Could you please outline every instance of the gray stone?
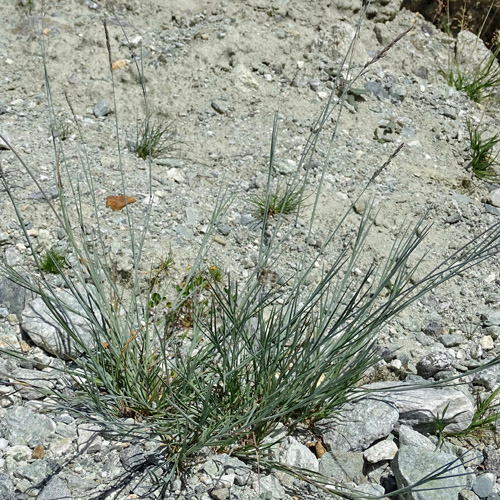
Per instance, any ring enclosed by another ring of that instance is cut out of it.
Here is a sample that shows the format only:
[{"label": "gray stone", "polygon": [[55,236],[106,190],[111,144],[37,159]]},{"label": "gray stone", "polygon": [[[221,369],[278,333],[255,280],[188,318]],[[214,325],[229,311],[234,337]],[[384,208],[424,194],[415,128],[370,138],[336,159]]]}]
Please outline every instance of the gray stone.
[{"label": "gray stone", "polygon": [[78,426],[78,438],[77,442],[78,452],[83,454],[86,453],[95,453],[100,451],[102,446],[102,438],[99,433],[101,429],[100,427],[95,425],[89,424],[82,424]]},{"label": "gray stone", "polygon": [[228,113],[229,109],[227,102],[217,100],[211,102],[211,107],[218,113],[223,115]]},{"label": "gray stone", "polygon": [[287,437],[282,444],[280,454],[281,462],[290,466],[315,471],[319,471],[319,464],[315,455],[304,445],[300,443],[293,437]]},{"label": "gray stone", "polygon": [[0,500],[15,500],[16,496],[15,495],[15,488],[13,483],[11,479],[7,475],[0,471]]},{"label": "gray stone", "polygon": [[496,483],[496,475],[492,473],[484,473],[483,475],[477,476],[472,488],[474,492],[477,495],[482,498],[488,497],[493,490],[493,488]]},{"label": "gray stone", "polygon": [[423,435],[414,430],[410,427],[406,425],[401,425],[399,428],[399,442],[400,446],[416,446],[426,450],[432,451],[435,450],[436,446],[432,441]]},{"label": "gray stone", "polygon": [[423,327],[422,326],[422,331],[427,335],[438,337],[443,333],[443,326],[442,319],[440,315],[436,313],[432,313],[427,319]]},{"label": "gray stone", "polygon": [[370,81],[366,83],[365,84],[365,89],[380,100],[388,99],[389,98],[389,94],[388,93],[379,82],[374,81]]},{"label": "gray stone", "polygon": [[106,99],[101,99],[95,104],[94,109],[94,115],[99,118],[99,117],[103,117],[107,115],[111,112],[110,102]]},{"label": "gray stone", "polygon": [[489,368],[481,371],[475,374],[473,383],[484,387],[488,390],[491,391],[495,390],[498,386],[500,382],[500,366],[496,365]]},{"label": "gray stone", "polygon": [[428,475],[435,473],[441,468],[448,467],[447,471],[441,470],[441,476],[420,486],[421,491],[412,491],[397,497],[403,500],[450,500],[456,498],[460,492],[466,485],[465,469],[459,460],[454,455],[431,451],[412,446],[402,446],[391,464],[391,468],[395,476],[398,488],[406,487],[422,479]]},{"label": "gray stone", "polygon": [[370,463],[376,463],[385,460],[392,460],[395,456],[398,450],[398,448],[392,439],[388,439],[379,442],[369,448],[365,450],[363,455],[366,461]]},{"label": "gray stone", "polygon": [[376,441],[389,435],[397,422],[399,417],[399,412],[393,403],[370,397],[355,403],[345,405],[336,417],[318,421],[316,426],[324,441],[332,450],[351,451],[363,451]]},{"label": "gray stone", "polygon": [[38,496],[38,500],[72,500],[71,493],[66,484],[59,476],[53,476],[50,480],[43,488]]},{"label": "gray stone", "polygon": [[254,491],[260,491],[260,499],[264,500],[281,499],[287,494],[277,479],[272,475],[260,477],[260,481],[256,481],[253,485]]},{"label": "gray stone", "polygon": [[486,472],[490,472],[500,476],[500,452],[493,446],[488,446],[484,448],[483,453],[485,459],[484,462],[484,467]]},{"label": "gray stone", "polygon": [[182,237],[183,238],[188,239],[192,238],[193,234],[193,230],[185,225],[180,224],[176,226],[175,230],[176,234]]},{"label": "gray stone", "polygon": [[442,344],[446,347],[448,348],[455,347],[462,345],[466,340],[464,336],[460,334],[443,334],[439,339]]},{"label": "gray stone", "polygon": [[230,489],[228,488],[218,488],[210,491],[210,495],[212,499],[219,500],[227,500],[230,496]]},{"label": "gray stone", "polygon": [[384,495],[385,491],[384,487],[379,484],[373,483],[363,483],[365,484],[361,484],[355,488],[357,492],[359,492],[376,497],[381,497]]},{"label": "gray stone", "polygon": [[49,418],[45,415],[33,412],[31,409],[24,407],[15,407],[7,409],[5,418],[0,419],[0,431],[3,431],[3,437],[7,439],[11,445],[26,445],[32,447],[46,443],[46,440],[54,434],[56,429],[56,424]]},{"label": "gray stone", "polygon": [[453,365],[454,359],[451,354],[445,351],[436,351],[438,352],[433,352],[426,355],[416,364],[417,374],[421,376],[426,379],[434,376],[437,372],[451,368]]},{"label": "gray stone", "polygon": [[20,320],[21,314],[24,307],[26,293],[24,288],[5,277],[0,277],[0,304],[8,309],[9,312],[17,315]]},{"label": "gray stone", "polygon": [[228,236],[229,235],[231,231],[231,227],[229,225],[225,224],[219,224],[217,227],[218,231],[224,236]]},{"label": "gray stone", "polygon": [[[120,453],[120,459],[122,464],[127,470],[132,469],[139,466],[145,462],[145,457],[141,449],[138,446],[134,445],[124,449]],[[219,473],[219,469],[215,466],[215,472],[210,475],[215,475]]]},{"label": "gray stone", "polygon": [[27,464],[20,465],[16,468],[14,473],[16,477],[22,478],[27,480],[34,485],[38,485],[39,484],[46,479],[51,472],[51,468],[46,460],[35,460],[34,462]]},{"label": "gray stone", "polygon": [[492,206],[493,205],[495,207],[500,207],[500,189],[495,189],[489,193],[489,200]]},{"label": "gray stone", "polygon": [[458,500],[479,500],[479,498],[474,492],[469,489],[463,489],[459,494]]},{"label": "gray stone", "polygon": [[483,313],[480,314],[480,318],[483,322],[483,325],[487,327],[490,326],[499,326],[500,324],[500,310],[494,309],[483,312]]},{"label": "gray stone", "polygon": [[334,482],[340,482],[344,483],[352,481],[358,483],[363,476],[363,470],[364,464],[363,453],[359,452],[342,451],[337,450],[325,453],[322,457],[319,463],[319,472]]},{"label": "gray stone", "polygon": [[[376,392],[374,396],[396,407],[399,412],[399,422],[410,426],[419,431],[433,432],[435,427],[435,419],[445,417],[447,424],[444,429],[449,432],[458,432],[464,430],[470,425],[475,411],[473,403],[463,392],[451,389],[415,388],[414,384],[403,382],[379,382],[362,387]],[[390,391],[383,390],[390,387]]]},{"label": "gray stone", "polygon": [[[37,297],[26,304],[22,313],[21,324],[23,329],[33,342],[47,352],[55,355],[64,359],[71,359],[78,355],[82,349],[77,343],[59,324],[41,298]],[[66,291],[56,291],[55,294],[60,301],[68,306],[65,310],[59,309],[60,314],[67,318],[72,330],[82,343],[88,346],[92,345],[92,337],[90,328],[83,311],[76,298],[70,293]],[[72,311],[81,311],[80,315]]]}]

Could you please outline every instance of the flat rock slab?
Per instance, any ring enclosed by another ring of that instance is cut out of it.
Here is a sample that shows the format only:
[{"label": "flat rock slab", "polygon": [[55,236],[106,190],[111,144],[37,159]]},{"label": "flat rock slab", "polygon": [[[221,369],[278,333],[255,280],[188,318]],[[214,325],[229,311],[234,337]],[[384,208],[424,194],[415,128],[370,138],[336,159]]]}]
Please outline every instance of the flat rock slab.
[{"label": "flat rock slab", "polygon": [[380,382],[364,386],[364,388],[374,391],[373,395],[398,409],[399,415],[399,423],[407,425],[419,431],[434,432],[436,418],[442,418],[447,424],[444,429],[449,432],[458,432],[467,428],[471,423],[474,413],[474,405],[465,394],[460,391],[451,389],[422,388],[408,389],[414,384],[408,383]]},{"label": "flat rock slab", "polygon": [[389,435],[398,421],[399,415],[398,409],[392,402],[388,402],[375,398],[368,398],[355,403],[345,405],[337,416],[317,422],[316,426],[325,443],[334,451],[363,451],[376,441]]},{"label": "flat rock slab", "polygon": [[[457,498],[460,491],[466,486],[467,482],[465,470],[459,459],[449,453],[435,452],[413,446],[402,446],[391,464],[391,468],[395,476],[398,488],[403,488],[414,484],[430,474],[435,474],[439,469],[442,473],[440,478],[429,481],[398,497],[402,500],[449,500]],[[445,472],[444,467],[448,467]]]},{"label": "flat rock slab", "polygon": [[[37,297],[26,304],[22,314],[22,328],[35,344],[49,353],[64,359],[70,359],[76,356],[81,352],[81,348],[73,337],[62,328],[42,299]],[[84,317],[82,309],[75,297],[67,291],[54,292],[58,299],[68,306],[59,312],[71,327],[72,331],[82,343],[89,345],[93,341],[88,321]],[[81,315],[72,311],[82,311]]]}]

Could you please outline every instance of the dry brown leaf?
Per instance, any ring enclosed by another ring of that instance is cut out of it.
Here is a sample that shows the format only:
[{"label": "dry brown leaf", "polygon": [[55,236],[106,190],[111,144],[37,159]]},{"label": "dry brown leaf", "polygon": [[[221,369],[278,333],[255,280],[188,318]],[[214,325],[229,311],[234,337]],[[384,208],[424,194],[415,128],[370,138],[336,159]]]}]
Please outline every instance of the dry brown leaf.
[{"label": "dry brown leaf", "polygon": [[34,449],[32,453],[32,459],[43,459],[44,457],[44,449],[43,445],[37,445]]},{"label": "dry brown leaf", "polygon": [[132,196],[127,196],[125,201],[125,195],[111,195],[106,198],[106,207],[110,208],[114,211],[120,210],[124,208],[126,204],[130,204],[136,202],[136,199]]},{"label": "dry brown leaf", "polygon": [[128,62],[126,59],[119,59],[112,62],[112,69],[123,69],[127,66]]}]

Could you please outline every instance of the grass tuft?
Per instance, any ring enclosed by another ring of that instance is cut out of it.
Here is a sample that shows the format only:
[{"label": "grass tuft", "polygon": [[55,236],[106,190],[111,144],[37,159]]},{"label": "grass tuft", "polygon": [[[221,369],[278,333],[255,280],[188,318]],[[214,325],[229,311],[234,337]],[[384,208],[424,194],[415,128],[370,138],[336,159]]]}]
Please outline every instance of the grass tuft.
[{"label": "grass tuft", "polygon": [[63,269],[67,266],[66,259],[66,254],[54,248],[47,250],[43,256],[39,261],[39,269],[44,272],[53,274],[57,274],[61,273]]},{"label": "grass tuft", "polygon": [[148,114],[144,120],[137,126],[135,149],[137,156],[144,160],[148,158],[158,158],[166,156],[172,150],[175,143],[175,132],[172,128],[172,124],[159,118],[154,118],[152,114]]},{"label": "grass tuft", "polygon": [[266,218],[289,214],[296,213],[301,206],[303,198],[303,186],[295,186],[289,183],[284,189],[278,186],[270,192],[268,191],[262,195],[254,197],[250,201],[251,205],[255,208],[257,217],[262,220]]},{"label": "grass tuft", "polygon": [[499,134],[495,134],[486,139],[484,136],[486,132],[485,130],[480,130],[478,126],[474,126],[468,119],[467,124],[469,133],[471,158],[470,165],[475,176],[480,179],[498,180],[499,176],[494,167],[498,165],[497,159],[498,153],[494,154],[494,149],[500,142],[500,138]]}]

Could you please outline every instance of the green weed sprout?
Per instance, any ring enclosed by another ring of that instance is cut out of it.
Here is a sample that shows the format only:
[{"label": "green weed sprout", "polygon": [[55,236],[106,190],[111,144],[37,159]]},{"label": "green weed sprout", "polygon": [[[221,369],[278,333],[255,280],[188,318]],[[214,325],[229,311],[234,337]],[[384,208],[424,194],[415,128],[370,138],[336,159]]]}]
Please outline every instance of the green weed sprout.
[{"label": "green weed sprout", "polygon": [[499,153],[493,154],[493,150],[500,142],[500,136],[495,134],[486,139],[484,136],[486,132],[485,130],[480,130],[478,126],[474,126],[468,119],[467,124],[469,133],[471,158],[470,164],[472,171],[477,178],[495,180],[499,177],[494,167],[498,165],[497,158]]},{"label": "green weed sprout", "polygon": [[54,274],[59,274],[66,266],[66,254],[54,248],[53,248],[46,251],[44,255],[40,260],[39,265],[39,269],[44,272]]}]

